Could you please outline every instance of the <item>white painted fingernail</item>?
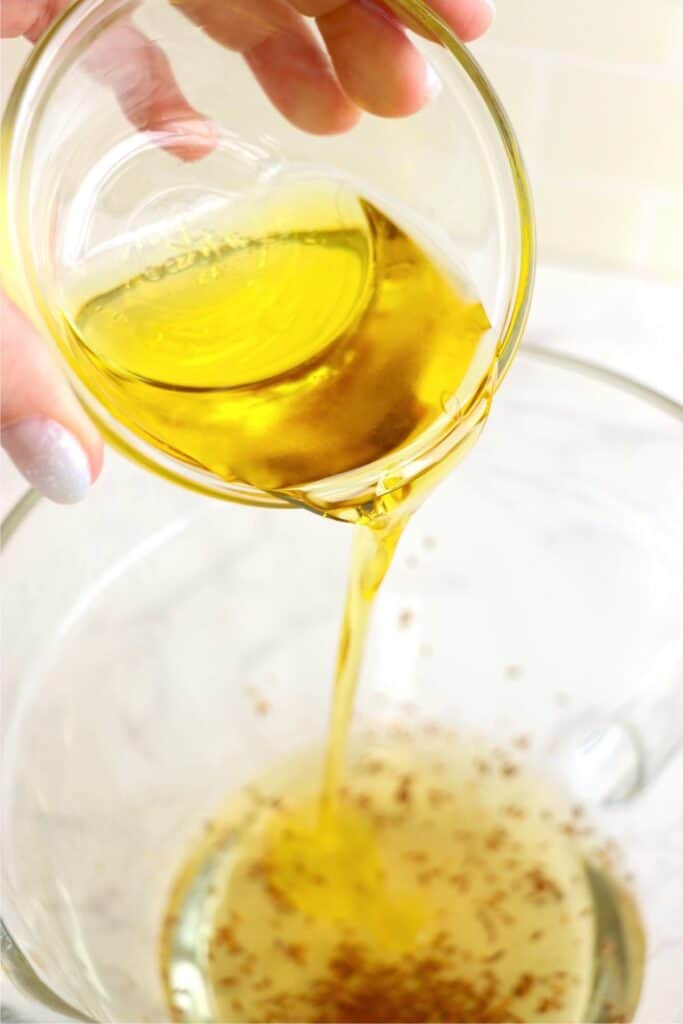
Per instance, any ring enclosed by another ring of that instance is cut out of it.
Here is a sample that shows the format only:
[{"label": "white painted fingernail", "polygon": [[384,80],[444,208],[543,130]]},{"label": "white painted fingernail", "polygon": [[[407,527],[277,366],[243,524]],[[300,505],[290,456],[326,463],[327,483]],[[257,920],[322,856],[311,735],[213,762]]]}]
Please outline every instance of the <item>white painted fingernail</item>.
[{"label": "white painted fingernail", "polygon": [[441,92],[443,87],[443,83],[432,65],[427,62],[425,72],[425,85],[426,91],[430,100],[435,99]]},{"label": "white painted fingernail", "polygon": [[2,444],[21,473],[30,484],[45,497],[59,503],[69,504],[78,502],[86,496],[91,483],[90,467],[86,453],[74,435],[55,421],[33,418],[21,421],[3,429]]},{"label": "white painted fingernail", "polygon": [[496,16],[496,0],[483,0],[490,11],[492,20]]}]

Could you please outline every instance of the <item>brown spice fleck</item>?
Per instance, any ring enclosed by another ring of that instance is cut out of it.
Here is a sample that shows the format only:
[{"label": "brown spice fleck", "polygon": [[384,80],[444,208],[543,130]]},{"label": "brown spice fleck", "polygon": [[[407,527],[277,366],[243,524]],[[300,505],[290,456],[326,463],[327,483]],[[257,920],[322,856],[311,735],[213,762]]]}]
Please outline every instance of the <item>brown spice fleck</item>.
[{"label": "brown spice fleck", "polygon": [[534,984],[534,979],[532,975],[524,972],[515,986],[512,993],[515,998],[524,998],[531,990]]},{"label": "brown spice fleck", "polygon": [[249,865],[247,872],[247,876],[252,879],[262,879],[267,875],[267,870],[265,861],[261,859],[254,859]]},{"label": "brown spice fleck", "polygon": [[305,964],[307,956],[306,948],[302,944],[296,943],[281,943],[281,949],[285,956],[286,956],[294,962],[300,964]]},{"label": "brown spice fleck", "polygon": [[426,864],[429,860],[429,854],[423,850],[417,850],[415,851],[407,851],[405,855],[406,859],[416,864]]},{"label": "brown spice fleck", "polygon": [[480,907],[475,915],[482,925],[489,941],[494,941],[498,934],[496,925],[489,911],[486,907]]},{"label": "brown spice fleck", "polygon": [[502,808],[502,812],[509,817],[520,820],[525,817],[525,812],[521,806],[513,804],[507,804]]},{"label": "brown spice fleck", "polygon": [[563,1001],[557,994],[553,996],[549,996],[539,1000],[535,1008],[535,1013],[544,1014],[562,1009]]},{"label": "brown spice fleck", "polygon": [[506,829],[498,827],[491,830],[486,837],[484,841],[486,848],[492,851],[498,851],[508,838],[508,833]]},{"label": "brown spice fleck", "polygon": [[243,949],[236,937],[233,929],[226,926],[216,928],[214,939],[214,944],[219,947],[225,947],[231,954],[236,955],[242,953]]},{"label": "brown spice fleck", "polygon": [[273,882],[269,875],[265,874],[263,882],[266,892],[272,903],[279,913],[291,913],[292,907],[284,894]]},{"label": "brown spice fleck", "polygon": [[524,878],[528,885],[530,898],[535,902],[543,902],[546,900],[551,900],[558,901],[563,899],[564,895],[562,891],[555,881],[547,875],[541,867],[538,866],[526,872]]},{"label": "brown spice fleck", "polygon": [[254,709],[257,714],[261,716],[266,716],[269,712],[271,707],[270,703],[265,697],[260,697],[255,700]]},{"label": "brown spice fleck", "polygon": [[421,872],[416,876],[419,885],[426,886],[442,876],[442,871],[438,868],[432,868]]},{"label": "brown spice fleck", "polygon": [[414,614],[411,610],[406,608],[401,611],[398,618],[399,629],[404,630],[408,628],[412,623],[414,619]]},{"label": "brown spice fleck", "polygon": [[437,808],[450,801],[453,799],[453,795],[449,790],[433,787],[428,792],[428,800],[433,807]]},{"label": "brown spice fleck", "polygon": [[468,878],[463,874],[454,874],[449,877],[449,883],[462,892],[468,892],[470,885]]},{"label": "brown spice fleck", "polygon": [[412,790],[413,780],[412,775],[401,775],[399,783],[395,792],[395,799],[399,804],[406,805],[410,804],[412,800]]},{"label": "brown spice fleck", "polygon": [[498,962],[505,954],[505,949],[499,949],[484,958],[484,962],[491,963]]}]

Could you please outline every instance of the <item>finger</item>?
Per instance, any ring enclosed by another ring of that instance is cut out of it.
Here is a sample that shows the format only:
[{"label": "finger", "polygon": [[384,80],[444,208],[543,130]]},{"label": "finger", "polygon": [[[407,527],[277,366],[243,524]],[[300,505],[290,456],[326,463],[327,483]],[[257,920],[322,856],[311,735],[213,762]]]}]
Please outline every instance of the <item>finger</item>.
[{"label": "finger", "polygon": [[343,92],[332,72],[327,59],[315,43],[301,37],[280,34],[269,37],[245,54],[245,59],[271,102],[290,122],[308,132],[315,134],[335,134],[347,131],[356,124],[360,116],[360,110]]},{"label": "finger", "polygon": [[330,12],[318,17],[318,24],[341,84],[356,104],[375,114],[388,117],[404,116],[415,112],[423,106],[430,96],[430,77],[426,63],[392,16],[372,3],[344,3]]},{"label": "finger", "polygon": [[[493,20],[495,9],[495,0],[430,0],[429,6],[455,33],[463,41],[467,42],[479,37],[487,30]],[[295,7],[303,14],[315,17],[320,17],[336,11],[343,7],[362,3],[364,0],[292,0]],[[417,23],[405,16],[404,23],[413,28],[417,28]],[[392,10],[390,2],[387,6]]]},{"label": "finger", "polygon": [[0,352],[0,368],[3,386],[3,398],[1,410],[2,444],[23,476],[43,495],[58,502],[71,503],[83,499],[100,472],[102,461],[102,444],[94,427],[78,403],[44,343],[29,320],[0,292],[0,321],[3,343]]},{"label": "finger", "polygon": [[[91,44],[83,59],[84,66],[97,81],[112,89],[123,111],[136,129],[157,133],[159,145],[185,161],[200,159],[215,147],[217,140],[216,129],[186,99],[176,82],[169,60],[160,48],[129,22],[119,22],[106,30]],[[71,0],[1,0],[2,35],[24,35],[34,43],[55,17],[68,6]]]},{"label": "finger", "polygon": [[2,35],[5,35],[4,26],[5,10],[14,11],[23,4],[24,8],[23,14],[24,26],[20,32],[30,40],[36,42],[53,21],[68,7],[72,0],[28,0],[24,5],[23,0],[0,0],[0,7],[2,11],[3,21]]},{"label": "finger", "polygon": [[42,16],[44,10],[47,6],[46,0],[0,0],[0,35],[4,38],[11,38],[23,35],[30,31]]},{"label": "finger", "polygon": [[131,23],[118,23],[107,30],[91,45],[84,58],[84,64],[93,77],[112,90],[128,119],[139,130],[157,133],[159,146],[188,162],[199,159],[214,149],[218,138],[216,128],[186,100],[176,80],[168,58],[162,50]]},{"label": "finger", "polygon": [[285,0],[223,0],[218,4],[213,0],[174,0],[176,6],[220,44],[243,55],[273,105],[289,120],[297,126],[310,133],[325,134],[346,131],[356,123],[360,113],[340,86],[326,56],[302,18]]}]

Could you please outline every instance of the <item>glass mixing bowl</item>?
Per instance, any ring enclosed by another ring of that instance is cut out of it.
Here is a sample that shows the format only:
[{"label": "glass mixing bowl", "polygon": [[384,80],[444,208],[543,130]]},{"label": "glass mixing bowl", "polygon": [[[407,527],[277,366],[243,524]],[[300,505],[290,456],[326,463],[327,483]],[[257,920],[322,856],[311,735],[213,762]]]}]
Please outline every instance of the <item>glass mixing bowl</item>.
[{"label": "glass mixing bowl", "polygon": [[[440,84],[440,93],[413,117],[386,119],[367,115],[350,131],[325,136],[298,129],[279,112],[255,79],[265,71],[236,52],[249,18],[249,4],[222,0],[218,8],[197,1],[186,5],[193,19],[183,16],[181,0],[77,0],[41,39],[15,86],[3,123],[2,200],[7,228],[2,247],[2,271],[69,362],[75,345],[62,311],[119,285],[151,267],[177,267],[194,246],[215,244],[216,224],[278,182],[320,178],[340,182],[352,187],[436,246],[450,266],[463,268],[492,324],[475,373],[484,377],[492,367],[492,384],[503,376],[519,342],[529,304],[533,261],[533,235],[528,188],[514,134],[488,82],[468,52],[422,0],[391,0],[386,4],[422,32],[414,40],[424,51]],[[144,431],[134,432],[117,421],[114,397],[105,405],[72,374],[74,389],[109,440],[144,464],[186,485],[218,496],[259,504],[282,504],[282,498],[234,481],[226,481],[197,464],[156,446]],[[326,504],[340,494],[351,498],[373,496],[381,477],[409,481],[443,450],[443,442],[454,444],[452,415],[445,411],[434,431],[407,446],[395,458],[314,482],[316,503]],[[166,130],[137,131],[149,121],[156,96],[142,73],[165,62],[191,106],[210,119],[214,148],[209,151],[206,126],[184,122]],[[328,72],[320,68],[315,76],[308,70],[309,88],[325,91]],[[302,77],[295,47],[284,63],[285,74]],[[205,28],[199,10],[220,10],[220,21]],[[476,390],[477,381],[468,381],[468,394]]]},{"label": "glass mixing bowl", "polygon": [[[114,455],[86,504],[68,509],[27,498],[7,517],[2,564],[5,600],[3,885],[7,966],[16,982],[47,1004],[95,1021],[166,1020],[158,960],[161,921],[170,885],[206,821],[234,791],[294,752],[324,743],[351,529],[298,510],[284,513],[221,504],[168,485]],[[542,774],[557,775],[580,801],[592,804],[600,832],[623,847],[645,923],[647,954],[639,1020],[672,1019],[683,1006],[680,970],[683,871],[682,760],[671,757],[681,740],[681,608],[683,491],[680,470],[682,409],[639,388],[580,364],[523,349],[474,452],[435,492],[410,524],[376,606],[354,724],[435,721],[499,738],[524,733],[534,738],[530,757]],[[637,949],[612,947],[608,983],[619,987],[630,1015],[641,985]],[[606,994],[598,990],[583,1019],[596,1021]],[[270,707],[260,715],[254,693]]]}]

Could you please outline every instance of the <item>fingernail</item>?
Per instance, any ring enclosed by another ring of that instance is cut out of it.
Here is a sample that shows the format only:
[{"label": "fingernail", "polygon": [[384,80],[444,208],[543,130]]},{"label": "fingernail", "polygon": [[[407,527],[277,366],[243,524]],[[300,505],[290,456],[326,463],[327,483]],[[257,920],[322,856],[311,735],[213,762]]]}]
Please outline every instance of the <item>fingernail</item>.
[{"label": "fingernail", "polygon": [[425,77],[425,86],[427,94],[430,100],[434,99],[442,92],[443,84],[434,67],[428,62],[426,62]]},{"label": "fingernail", "polygon": [[484,0],[485,4],[489,10],[491,15],[492,21],[496,14],[496,0]]},{"label": "fingernail", "polygon": [[81,501],[86,495],[91,483],[90,467],[87,455],[74,435],[55,421],[35,418],[21,421],[3,429],[2,444],[20,472],[31,485],[46,498],[59,503],[70,504]]}]

